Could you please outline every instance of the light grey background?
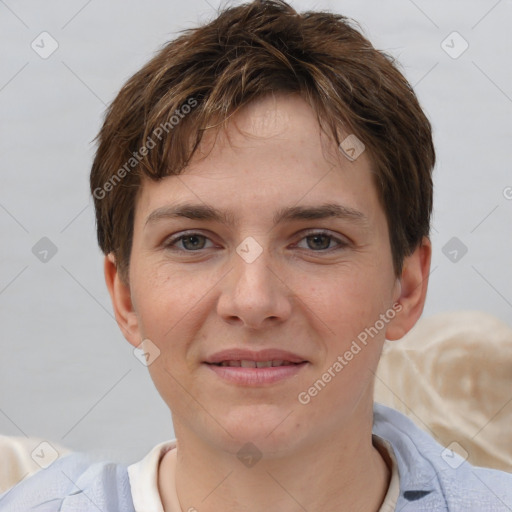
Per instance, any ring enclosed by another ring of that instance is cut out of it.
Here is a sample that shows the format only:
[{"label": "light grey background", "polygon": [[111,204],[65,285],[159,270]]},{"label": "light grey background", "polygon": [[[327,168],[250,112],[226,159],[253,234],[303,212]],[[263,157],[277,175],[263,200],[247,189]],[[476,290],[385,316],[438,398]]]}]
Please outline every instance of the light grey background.
[{"label": "light grey background", "polygon": [[[0,255],[0,433],[17,436],[38,436],[90,454],[127,463],[140,459],[154,444],[173,437],[170,413],[154,387],[147,370],[134,356],[115,322],[103,275],[102,256],[96,244],[93,206],[88,189],[88,175],[95,147],[92,142],[100,127],[104,111],[124,82],[178,31],[214,17],[219,0],[162,1],[80,0],[48,2],[0,0],[0,118],[1,122]],[[318,1],[291,0],[298,10],[327,8],[358,20],[374,45],[396,56],[433,124],[438,161],[434,175],[435,201],[432,274],[424,316],[462,309],[488,311],[512,326],[512,129],[511,0],[428,1],[424,0]],[[45,30],[58,42],[58,49],[45,60],[32,49],[31,43],[42,45],[40,34]],[[42,237],[48,237],[58,250],[43,263],[31,251]],[[454,236],[468,248],[466,254],[453,263],[442,250]],[[457,31],[470,47],[456,59],[464,43],[453,31]]]}]

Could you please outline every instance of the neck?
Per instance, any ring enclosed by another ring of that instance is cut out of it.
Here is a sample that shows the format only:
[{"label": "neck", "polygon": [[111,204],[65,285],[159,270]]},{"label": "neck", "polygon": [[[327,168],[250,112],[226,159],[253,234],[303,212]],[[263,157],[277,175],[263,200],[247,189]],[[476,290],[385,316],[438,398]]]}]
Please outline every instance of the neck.
[{"label": "neck", "polygon": [[379,452],[372,444],[371,427],[363,432],[357,424],[351,433],[344,428],[295,451],[293,456],[277,458],[263,458],[251,467],[247,467],[239,461],[235,455],[214,448],[182,433],[178,438],[175,481],[166,480],[167,467],[165,457],[160,467],[159,482],[165,512],[176,512],[170,508],[168,497],[171,488],[175,488],[183,511],[217,512],[223,510],[237,510],[293,512],[307,512],[350,510],[356,512],[377,512],[383,501],[390,482],[390,470]]}]

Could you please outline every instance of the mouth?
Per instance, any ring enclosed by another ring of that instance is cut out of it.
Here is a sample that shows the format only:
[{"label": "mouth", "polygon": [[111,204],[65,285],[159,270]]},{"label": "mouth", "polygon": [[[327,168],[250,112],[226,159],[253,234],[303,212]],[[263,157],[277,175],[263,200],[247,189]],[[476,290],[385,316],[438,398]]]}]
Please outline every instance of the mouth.
[{"label": "mouth", "polygon": [[298,363],[307,362],[305,358],[297,354],[287,351],[279,349],[268,349],[257,351],[253,351],[246,349],[233,348],[220,351],[207,358],[204,362],[211,364],[226,366],[257,367],[274,367]]},{"label": "mouth", "polygon": [[271,349],[255,352],[244,350],[235,349],[218,352],[204,362],[222,381],[241,386],[261,386],[273,384],[285,380],[298,374],[309,362],[299,355],[284,351]]},{"label": "mouth", "polygon": [[265,361],[243,360],[225,360],[218,363],[209,363],[217,366],[226,367],[258,368],[263,368],[278,367],[302,364],[285,360],[271,360]]}]

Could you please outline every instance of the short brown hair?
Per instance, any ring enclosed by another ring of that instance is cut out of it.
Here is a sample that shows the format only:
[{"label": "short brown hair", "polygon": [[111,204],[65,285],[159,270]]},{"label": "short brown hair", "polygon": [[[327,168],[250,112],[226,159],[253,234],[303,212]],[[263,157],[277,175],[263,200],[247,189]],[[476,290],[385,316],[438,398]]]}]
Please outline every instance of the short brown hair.
[{"label": "short brown hair", "polygon": [[341,126],[363,142],[372,163],[372,172],[380,203],[387,217],[395,275],[401,275],[404,257],[410,255],[425,236],[429,237],[433,198],[432,171],[435,164],[435,153],[430,125],[411,86],[396,67],[394,58],[376,49],[353,25],[353,20],[331,12],[297,12],[284,0],[256,0],[251,2],[222,10],[214,20],[198,28],[185,30],[183,34],[167,44],[139,71],[126,83],[110,106],[98,137],[99,143],[90,175],[90,184],[95,206],[99,247],[105,254],[114,253],[120,276],[127,283],[132,242],[135,205],[143,176],[156,181],[166,176],[179,174],[186,166],[201,141],[203,132],[215,122],[218,127],[239,109],[255,99],[272,92],[298,93],[312,106],[322,127],[340,144],[339,130]]}]

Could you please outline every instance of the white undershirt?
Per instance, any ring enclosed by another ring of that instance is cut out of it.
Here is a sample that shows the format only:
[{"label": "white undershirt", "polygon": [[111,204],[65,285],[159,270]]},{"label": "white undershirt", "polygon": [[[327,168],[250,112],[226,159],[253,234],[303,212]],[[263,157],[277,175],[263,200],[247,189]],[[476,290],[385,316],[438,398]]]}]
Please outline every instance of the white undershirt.
[{"label": "white undershirt", "polygon": [[[174,463],[168,466],[174,470],[176,461],[176,440],[170,440],[157,445],[140,461],[128,466],[128,472],[135,512],[164,512],[158,488],[158,470],[161,459],[168,451],[173,450],[169,456]],[[391,444],[374,434],[373,442],[380,452],[387,452],[392,465],[392,471],[390,484],[383,503],[378,512],[394,512],[399,495],[399,478],[397,462]],[[182,512],[179,503],[176,491],[169,497],[172,508],[170,512]]]}]

